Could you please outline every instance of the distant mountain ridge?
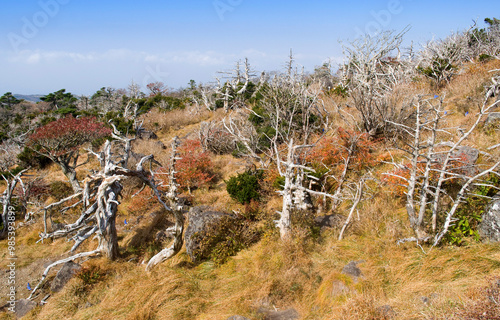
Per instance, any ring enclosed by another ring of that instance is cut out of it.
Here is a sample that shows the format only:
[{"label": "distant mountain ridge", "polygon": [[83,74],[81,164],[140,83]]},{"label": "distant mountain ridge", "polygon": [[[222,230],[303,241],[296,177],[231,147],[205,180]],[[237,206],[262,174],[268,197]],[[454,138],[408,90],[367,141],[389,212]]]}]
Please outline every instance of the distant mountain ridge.
[{"label": "distant mountain ridge", "polygon": [[30,95],[18,94],[12,94],[18,99],[23,99],[27,101],[36,102],[42,101],[40,99],[40,97],[42,97],[45,95],[38,95],[34,94]]}]

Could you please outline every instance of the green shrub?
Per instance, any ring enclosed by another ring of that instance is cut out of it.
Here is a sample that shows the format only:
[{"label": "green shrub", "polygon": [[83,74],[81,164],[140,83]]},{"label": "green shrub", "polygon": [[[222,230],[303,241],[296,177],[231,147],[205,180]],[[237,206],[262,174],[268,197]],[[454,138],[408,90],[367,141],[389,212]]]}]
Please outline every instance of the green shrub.
[{"label": "green shrub", "polygon": [[48,158],[44,156],[39,154],[33,150],[29,148],[25,147],[23,150],[17,157],[21,162],[21,166],[24,167],[30,167],[38,169],[42,169],[46,167],[53,162]]},{"label": "green shrub", "polygon": [[91,286],[97,283],[103,279],[105,275],[105,272],[95,265],[90,265],[92,266],[84,267],[76,274],[77,278],[81,279],[84,285]]},{"label": "green shrub", "polygon": [[260,182],[262,179],[263,174],[262,170],[256,171],[247,170],[247,171],[232,177],[226,182],[226,189],[230,196],[242,204],[250,203],[251,200],[259,200],[260,196]]},{"label": "green shrub", "polygon": [[302,231],[302,233],[306,238],[317,239],[319,238],[321,229],[315,222],[315,217],[316,217],[315,213],[311,210],[293,210],[291,217],[292,226],[297,234],[297,231]]},{"label": "green shrub", "polygon": [[476,189],[475,192],[464,201],[457,210],[455,217],[456,220],[454,224],[450,226],[449,231],[446,237],[447,241],[451,244],[460,246],[467,243],[467,239],[475,241],[479,241],[480,237],[477,230],[484,210],[490,202],[490,198],[494,196],[498,191],[498,187],[500,187],[500,179],[495,175],[491,175],[488,179],[486,184],[490,184],[493,186],[481,186]]},{"label": "green shrub", "polygon": [[490,61],[494,59],[495,58],[487,54],[480,54],[478,58],[478,61],[481,62],[486,62]]},{"label": "green shrub", "polygon": [[331,94],[336,95],[343,98],[346,98],[349,94],[348,86],[344,84],[339,84],[333,88],[327,93]]}]

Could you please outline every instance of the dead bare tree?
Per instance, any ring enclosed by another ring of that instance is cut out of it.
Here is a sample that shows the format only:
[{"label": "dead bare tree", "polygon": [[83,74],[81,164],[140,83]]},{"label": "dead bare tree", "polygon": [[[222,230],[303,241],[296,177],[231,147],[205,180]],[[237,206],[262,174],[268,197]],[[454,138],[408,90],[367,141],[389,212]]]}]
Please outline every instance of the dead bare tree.
[{"label": "dead bare tree", "polygon": [[217,78],[218,85],[216,88],[217,94],[223,102],[223,109],[227,112],[231,109],[235,109],[244,106],[245,94],[248,90],[251,78],[255,76],[255,75],[251,68],[247,58],[245,58],[244,65],[244,74],[241,73],[241,62],[237,61],[234,69],[229,72],[220,72],[222,75],[222,79],[225,80],[224,85],[221,85],[221,81]]},{"label": "dead bare tree", "polygon": [[3,141],[0,145],[0,171],[7,171],[18,163],[17,155],[21,152],[21,148],[19,143],[16,143],[10,139]]},{"label": "dead bare tree", "polygon": [[23,181],[21,179],[23,174],[28,170],[25,169],[15,175],[9,173],[10,177],[3,175],[1,176],[4,181],[6,181],[6,188],[1,196],[2,212],[2,229],[0,232],[0,239],[3,239],[6,235],[8,233],[9,211],[11,211],[12,205],[12,198],[14,194],[14,191],[18,183]]},{"label": "dead bare tree", "polygon": [[439,88],[450,81],[452,77],[460,72],[461,66],[464,62],[472,60],[474,57],[474,53],[468,52],[468,32],[456,32],[444,39],[430,41],[426,43],[420,53],[418,70],[423,74],[434,81],[437,88]]},{"label": "dead bare tree", "polygon": [[73,256],[56,262],[47,267],[40,282],[30,295],[30,299],[40,286],[52,267],[73,259],[93,255],[102,254],[112,260],[118,256],[118,247],[115,220],[119,202],[119,197],[123,188],[120,182],[133,176],[139,179],[152,190],[158,201],[167,212],[173,211],[164,201],[155,178],[155,172],[151,169],[146,171],[143,166],[149,162],[151,167],[153,163],[160,165],[154,159],[153,155],[143,157],[136,166],[135,170],[122,166],[125,155],[116,156],[112,154],[112,144],[119,140],[106,142],[101,152],[97,153],[89,150],[101,163],[101,170],[91,175],[86,179],[84,188],[80,191],[60,202],[65,202],[80,197],[83,208],[82,214],[74,223],[66,225],[61,229],[50,233],[44,232],[40,234],[41,239],[67,236],[71,237],[74,242],[71,252],[75,251],[84,241],[94,235],[99,239],[97,249],[91,251],[77,254]]},{"label": "dead bare tree", "polygon": [[353,104],[360,114],[364,130],[374,136],[387,131],[386,120],[399,120],[411,114],[411,110],[404,109],[404,105],[399,105],[391,99],[395,88],[406,85],[411,79],[414,72],[413,52],[410,48],[406,53],[402,52],[401,44],[404,36],[408,29],[398,33],[390,32],[383,32],[373,37],[369,35],[351,42],[343,47],[346,60],[340,70],[340,85],[347,88]]},{"label": "dead bare tree", "polygon": [[[345,195],[339,190],[335,196],[327,190],[318,191],[311,188],[312,181],[319,180],[311,174],[315,171],[308,162],[307,155],[311,150],[325,135],[329,128],[329,116],[323,106],[319,91],[308,86],[303,75],[297,72],[293,65],[293,58],[291,56],[285,73],[276,75],[266,85],[262,92],[263,97],[260,104],[261,109],[258,113],[249,109],[240,109],[232,113],[224,119],[225,128],[243,148],[242,153],[250,159],[259,162],[262,168],[269,168],[271,164],[275,165],[279,175],[284,179],[284,188],[278,192],[282,197],[282,205],[279,213],[280,219],[276,221],[276,225],[279,229],[282,238],[287,238],[291,236],[292,224],[291,216],[295,210],[306,210],[311,207],[307,200],[311,195],[330,198],[336,201],[341,201]],[[253,122],[249,121],[250,116],[254,118]],[[353,203],[357,206],[359,201]]]},{"label": "dead bare tree", "polygon": [[[474,123],[468,128],[447,128],[445,119],[449,114],[444,108],[443,99],[426,98],[421,96],[417,97],[412,104],[416,110],[416,117],[415,124],[411,126],[394,123],[390,123],[402,128],[409,137],[408,142],[400,148],[408,154],[409,163],[400,164],[392,162],[399,170],[388,174],[403,182],[406,189],[406,209],[411,226],[415,233],[415,237],[404,241],[411,240],[425,242],[434,238],[433,245],[437,246],[453,222],[454,214],[467,195],[477,183],[491,185],[481,179],[487,175],[492,174],[500,175],[498,169],[500,162],[497,158],[490,156],[491,160],[479,165],[475,164],[476,159],[467,158],[466,152],[473,149],[465,145],[468,138],[476,131],[478,126],[500,101],[490,103],[491,94],[499,84],[493,84],[486,92],[483,103],[475,117]],[[449,192],[444,185],[451,181],[459,184],[458,192]],[[431,215],[431,226],[425,225],[425,218],[429,211]],[[441,227],[437,226],[438,217],[441,213],[445,220]]]},{"label": "dead bare tree", "polygon": [[170,247],[164,249],[150,259],[145,270],[150,270],[156,265],[170,258],[175,255],[181,250],[183,243],[184,215],[183,211],[184,207],[180,202],[178,196],[178,190],[179,186],[176,180],[176,173],[175,168],[176,161],[180,159],[176,149],[179,146],[180,142],[176,136],[173,140],[171,145],[172,151],[168,176],[169,177],[167,197],[175,219],[175,225],[172,227],[167,229],[167,233],[171,234],[174,239]]}]

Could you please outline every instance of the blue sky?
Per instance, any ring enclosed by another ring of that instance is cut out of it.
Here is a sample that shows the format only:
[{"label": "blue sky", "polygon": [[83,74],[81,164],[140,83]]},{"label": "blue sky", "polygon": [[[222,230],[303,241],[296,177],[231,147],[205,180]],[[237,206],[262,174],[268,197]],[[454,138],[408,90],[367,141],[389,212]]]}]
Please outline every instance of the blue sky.
[{"label": "blue sky", "polygon": [[283,67],[291,48],[297,60],[308,72],[329,59],[335,62],[342,62],[342,52],[339,40],[352,40],[362,33],[380,30],[401,30],[409,24],[412,29],[405,35],[406,42],[422,43],[433,38],[445,37],[453,31],[466,29],[476,18],[481,27],[485,17],[500,17],[500,1],[426,0],[325,1],[201,0],[173,1],[139,0],[3,0],[0,16],[0,95],[8,91],[24,94],[46,94],[64,88],[75,94],[91,94],[103,86],[125,88],[133,81],[142,86],[154,81],[161,81],[173,88],[185,87],[191,78],[199,82],[212,82],[218,71],[230,70],[238,60],[248,57],[251,65],[256,71],[277,70]]}]

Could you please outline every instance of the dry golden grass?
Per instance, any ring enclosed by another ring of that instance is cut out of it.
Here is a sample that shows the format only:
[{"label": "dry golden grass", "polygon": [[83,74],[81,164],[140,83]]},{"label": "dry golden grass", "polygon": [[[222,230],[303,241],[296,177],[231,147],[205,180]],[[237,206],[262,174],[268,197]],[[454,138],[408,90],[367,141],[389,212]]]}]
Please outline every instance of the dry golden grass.
[{"label": "dry golden grass", "polygon": [[144,127],[157,133],[160,137],[173,131],[175,131],[178,135],[179,130],[183,128],[200,122],[208,119],[214,115],[207,110],[203,110],[195,114],[188,106],[188,108],[169,111],[161,111],[157,108],[154,108],[141,118],[144,120]]},{"label": "dry golden grass", "polygon": [[[59,293],[54,295],[47,306],[35,312],[32,319],[51,319],[58,317],[68,319],[224,319],[236,313],[258,320],[257,310],[261,307],[284,309],[293,307],[302,315],[302,319],[383,319],[382,306],[389,305],[395,313],[395,319],[442,319],[463,307],[465,302],[469,301],[470,290],[485,285],[489,276],[500,275],[500,245],[474,244],[466,248],[446,247],[423,251],[414,244],[396,245],[395,240],[409,233],[403,207],[394,200],[382,195],[360,209],[360,219],[347,231],[346,238],[339,242],[335,233],[327,233],[318,241],[307,240],[299,235],[292,241],[281,242],[276,234],[267,234],[259,243],[243,251],[218,268],[210,261],[193,266],[184,251],[171,260],[159,265],[150,273],[146,273],[139,260],[110,262],[100,258],[86,263],[96,264],[108,274],[103,281],[87,289],[81,297],[74,296],[82,285],[76,277]],[[340,272],[349,261],[365,260],[358,265],[364,275],[357,283]],[[345,295],[337,296],[332,293],[334,279],[342,281],[351,291]]]},{"label": "dry golden grass", "polygon": [[129,163],[129,167],[134,168],[135,166],[140,160],[140,155],[148,155],[153,154],[156,160],[167,168],[170,162],[170,157],[171,151],[170,144],[164,144],[157,140],[144,140],[138,139],[133,142],[132,147],[132,151],[139,156],[135,157],[131,157]]}]

